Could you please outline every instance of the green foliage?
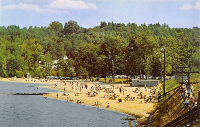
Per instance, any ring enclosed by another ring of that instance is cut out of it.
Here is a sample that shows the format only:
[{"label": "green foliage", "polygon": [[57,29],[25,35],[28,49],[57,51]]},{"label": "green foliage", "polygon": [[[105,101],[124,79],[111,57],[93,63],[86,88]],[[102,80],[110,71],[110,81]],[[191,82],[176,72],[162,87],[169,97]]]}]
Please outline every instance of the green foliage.
[{"label": "green foliage", "polygon": [[88,78],[88,74],[86,70],[87,69],[81,66],[79,67],[75,69],[77,69],[76,72],[76,76],[84,79]]},{"label": "green foliage", "polygon": [[63,27],[62,23],[58,22],[59,21],[56,21],[52,22],[49,26],[49,28],[54,32],[56,32],[54,33],[58,36],[62,36]]},{"label": "green foliage", "polygon": [[[5,77],[15,76],[18,71],[21,71],[25,73],[29,72],[35,77],[44,77],[50,75],[55,75],[71,77],[75,76],[75,74],[82,77],[100,77],[104,78],[107,76],[122,74],[136,76],[141,73],[147,75],[145,76],[151,75],[154,77],[160,76],[163,69],[163,51],[160,50],[164,48],[166,52],[166,75],[173,75],[175,71],[175,66],[188,66],[192,70],[198,70],[199,68],[200,57],[199,52],[199,37],[200,29],[197,27],[189,28],[170,28],[168,25],[159,23],[146,25],[146,24],[137,25],[136,23],[128,23],[127,25],[123,23],[106,22],[104,21],[100,22],[100,25],[93,28],[83,28],[79,26],[77,22],[73,20],[66,22],[64,26],[60,22],[56,21],[52,22],[48,27],[36,27],[22,28],[14,25],[6,27],[0,25],[0,76]],[[65,62],[63,58],[67,55],[70,60]],[[59,61],[55,66],[53,62],[55,60]]]},{"label": "green foliage", "polygon": [[37,77],[42,78],[43,76],[43,69],[42,69],[38,67],[33,74],[33,77]]},{"label": "green foliage", "polygon": [[69,34],[73,34],[74,33],[78,34],[80,31],[80,27],[76,21],[71,21],[73,20],[66,22],[64,28],[64,35]]},{"label": "green foliage", "polygon": [[195,73],[190,76],[193,78],[198,78],[199,76],[199,74],[197,73]]},{"label": "green foliage", "polygon": [[77,68],[82,67],[86,69],[89,73],[89,75],[90,77],[95,74],[97,70],[96,67],[97,63],[96,65],[97,57],[98,47],[93,44],[87,43],[85,45],[79,46],[75,52],[74,53],[76,63],[74,64],[76,64],[75,67]]},{"label": "green foliage", "polygon": [[74,65],[74,64],[73,60],[69,58],[70,59],[65,60],[63,59],[59,60],[59,63],[57,69],[58,69],[57,76],[70,77],[74,77],[75,75],[74,70],[72,69]]},{"label": "green foliage", "polygon": [[18,78],[22,78],[24,76],[24,72],[20,71],[16,71],[16,77]]},{"label": "green foliage", "polygon": [[47,76],[51,75],[52,70],[53,66],[53,61],[51,56],[49,52],[47,52],[44,57],[42,61],[42,63],[44,70],[44,76]]},{"label": "green foliage", "polygon": [[106,36],[104,42],[103,40],[100,44],[100,50],[99,52],[100,56],[98,58],[97,62],[101,62],[102,65],[99,65],[98,71],[100,71],[103,77],[105,77],[111,75],[113,72],[113,67],[115,71],[115,74],[118,70],[120,71],[122,69],[123,65],[124,51],[123,53],[125,46],[122,41],[122,40],[119,36],[113,37],[115,36]]}]

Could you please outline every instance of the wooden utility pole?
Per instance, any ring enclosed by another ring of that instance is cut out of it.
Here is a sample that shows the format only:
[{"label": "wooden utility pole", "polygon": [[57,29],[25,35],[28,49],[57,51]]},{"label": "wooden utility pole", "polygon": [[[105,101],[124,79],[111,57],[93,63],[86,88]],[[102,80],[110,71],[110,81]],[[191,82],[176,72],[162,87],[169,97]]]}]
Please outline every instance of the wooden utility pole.
[{"label": "wooden utility pole", "polygon": [[163,88],[163,92],[165,95],[165,48],[164,50],[164,77],[163,75],[164,79]]}]

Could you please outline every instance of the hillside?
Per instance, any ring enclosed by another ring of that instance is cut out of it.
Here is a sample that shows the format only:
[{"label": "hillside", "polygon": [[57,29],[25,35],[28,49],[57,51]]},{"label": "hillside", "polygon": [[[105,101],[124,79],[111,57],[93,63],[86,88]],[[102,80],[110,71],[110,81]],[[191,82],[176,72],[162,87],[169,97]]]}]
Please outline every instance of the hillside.
[{"label": "hillside", "polygon": [[67,77],[76,77],[83,78],[98,77],[105,78],[106,76],[119,75],[123,75],[138,76],[139,74],[148,75],[154,77],[160,77],[161,73],[163,73],[163,55],[165,50],[165,63],[166,75],[174,75],[176,65],[177,66],[186,66],[193,70],[198,70],[199,60],[199,36],[200,30],[198,27],[188,28],[171,28],[166,24],[143,24],[139,25],[135,23],[130,23],[126,24],[122,23],[107,22],[100,22],[99,26],[95,26],[94,28],[84,28],[78,25],[77,21],[67,21],[64,26],[58,21],[54,21],[50,23],[48,27],[36,27],[31,26],[28,28],[20,28],[20,26],[13,25],[5,27],[0,25],[0,77],[12,77],[14,76],[21,77],[25,74],[30,73],[34,77],[58,76]]},{"label": "hillside", "polygon": [[[170,94],[167,95],[161,102],[154,105],[155,107],[155,111],[154,111],[150,114],[152,115],[151,124],[149,125],[153,126],[160,127],[174,120],[184,114],[188,112],[188,108],[185,107],[185,103],[183,96],[181,96],[181,92],[179,88],[180,87],[176,87],[177,88],[173,89],[174,87],[171,87],[173,90],[168,89],[169,92],[170,90]],[[193,84],[195,96],[195,98],[198,98],[198,93],[197,95],[199,88],[200,90],[200,84]],[[173,86],[177,86],[176,81],[173,79],[170,80],[166,82],[166,86],[170,85]],[[197,79],[191,79],[196,81],[199,80],[200,80],[199,78],[195,78]],[[170,87],[165,87],[168,88]]]}]

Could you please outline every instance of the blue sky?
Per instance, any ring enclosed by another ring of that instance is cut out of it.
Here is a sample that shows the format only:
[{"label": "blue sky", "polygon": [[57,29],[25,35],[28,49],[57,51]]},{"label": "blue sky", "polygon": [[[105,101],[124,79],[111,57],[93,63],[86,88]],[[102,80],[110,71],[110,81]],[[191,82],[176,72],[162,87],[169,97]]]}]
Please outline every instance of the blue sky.
[{"label": "blue sky", "polygon": [[71,20],[77,21],[80,26],[87,28],[92,28],[99,25],[101,21],[109,22],[122,23],[135,23],[139,25],[146,23],[147,25],[151,23],[154,24],[159,22],[161,24],[166,23],[172,28],[185,28],[200,27],[200,0],[0,0],[0,26],[19,25],[21,29],[24,27],[35,26],[39,27],[44,26],[48,26],[51,22],[56,21],[63,23],[67,22]]}]

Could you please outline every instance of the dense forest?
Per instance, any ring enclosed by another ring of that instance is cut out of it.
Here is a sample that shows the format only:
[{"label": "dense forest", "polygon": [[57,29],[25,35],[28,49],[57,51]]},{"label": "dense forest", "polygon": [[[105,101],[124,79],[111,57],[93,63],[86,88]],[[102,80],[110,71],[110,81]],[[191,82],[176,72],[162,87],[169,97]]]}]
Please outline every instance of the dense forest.
[{"label": "dense forest", "polygon": [[[20,77],[29,72],[34,77],[43,77],[53,75],[68,77],[72,77],[76,76],[81,78],[94,77],[103,77],[120,74],[134,76],[142,74],[155,77],[160,76],[163,70],[163,49],[165,49],[166,71],[166,75],[173,75],[175,71],[175,66],[186,66],[193,70],[198,70],[200,61],[199,49],[200,37],[200,28],[196,27],[190,28],[171,28],[166,24],[158,24],[160,23],[146,25],[145,23],[140,25],[133,23],[126,24],[122,23],[106,22],[102,21],[99,26],[95,26],[94,28],[84,28],[79,26],[77,22],[71,20],[63,24],[57,21],[52,22],[48,27],[38,27],[20,28],[19,26],[13,25],[7,27],[3,26],[0,27],[0,77],[10,77],[15,76]],[[53,60],[59,60],[55,67]],[[67,60],[62,59],[67,56]]]}]

